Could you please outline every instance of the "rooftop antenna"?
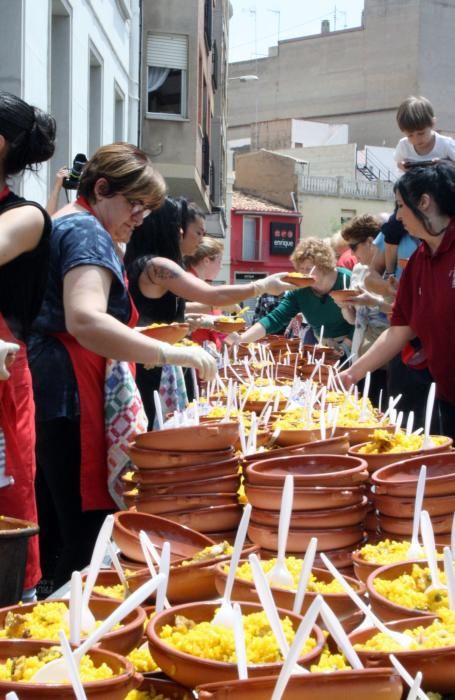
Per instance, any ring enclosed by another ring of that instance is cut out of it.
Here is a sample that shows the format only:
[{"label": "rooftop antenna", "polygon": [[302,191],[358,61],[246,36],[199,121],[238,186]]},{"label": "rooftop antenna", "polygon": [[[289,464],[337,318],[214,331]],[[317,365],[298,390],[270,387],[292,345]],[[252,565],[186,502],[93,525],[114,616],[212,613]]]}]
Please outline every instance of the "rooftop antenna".
[{"label": "rooftop antenna", "polygon": [[268,11],[273,13],[277,15],[277,45],[278,45],[280,38],[280,23],[281,11],[279,10],[272,9],[268,9]]}]

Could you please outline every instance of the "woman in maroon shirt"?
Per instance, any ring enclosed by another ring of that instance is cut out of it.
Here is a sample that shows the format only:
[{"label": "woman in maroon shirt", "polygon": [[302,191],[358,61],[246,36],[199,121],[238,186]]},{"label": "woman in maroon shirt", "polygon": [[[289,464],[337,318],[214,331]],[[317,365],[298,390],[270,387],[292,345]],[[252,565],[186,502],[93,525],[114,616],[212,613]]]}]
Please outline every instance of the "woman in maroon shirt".
[{"label": "woman in maroon shirt", "polygon": [[392,358],[410,340],[417,335],[420,339],[427,358],[429,368],[437,385],[437,394],[440,401],[441,429],[443,434],[455,437],[455,375],[453,361],[455,353],[455,169],[442,163],[434,166],[416,168],[403,175],[395,186],[397,216],[410,234],[419,238],[422,242],[410,259],[402,275],[392,314],[391,325],[378,339],[368,352],[353,364],[351,368],[341,375],[346,385],[358,382],[368,371],[372,371]]}]

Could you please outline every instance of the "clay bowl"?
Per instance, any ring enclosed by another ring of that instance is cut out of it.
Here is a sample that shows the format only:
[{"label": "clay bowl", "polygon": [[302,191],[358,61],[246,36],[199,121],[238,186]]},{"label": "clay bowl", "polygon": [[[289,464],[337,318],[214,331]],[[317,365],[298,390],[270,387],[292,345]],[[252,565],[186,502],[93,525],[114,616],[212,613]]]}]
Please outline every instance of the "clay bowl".
[{"label": "clay bowl", "polygon": [[169,679],[163,674],[154,673],[152,677],[144,677],[139,689],[140,691],[149,693],[152,698],[159,695],[170,700],[194,700],[194,696],[191,691]]},{"label": "clay bowl", "polygon": [[[306,550],[312,537],[318,537],[318,551],[329,551],[333,549],[356,546],[363,537],[363,528],[358,525],[349,527],[337,528],[312,529],[294,528],[288,532],[287,547],[293,552],[304,553]],[[262,549],[264,547],[270,550],[277,551],[278,545],[278,532],[277,528],[258,524],[251,518],[248,530],[248,538]]]},{"label": "clay bowl", "polygon": [[305,275],[298,273],[291,273],[282,277],[282,281],[288,284],[290,284],[298,288],[306,288],[312,286],[316,281],[314,277],[310,275]]},{"label": "clay bowl", "polygon": [[[135,673],[133,666],[128,660],[117,654],[100,648],[93,648],[87,653],[98,667],[104,662],[114,671],[114,677],[108,679],[88,682],[83,684],[86,696],[98,700],[123,700],[130,691],[138,687],[142,680],[142,676]],[[61,698],[74,700],[74,692],[70,684],[48,684],[44,685],[39,683],[6,681],[0,680],[0,697],[4,698],[8,692],[13,691],[23,700],[57,700]],[[24,656],[32,656],[38,654],[43,647],[53,646],[36,640],[24,640],[0,639],[0,659],[3,663],[6,659]]]},{"label": "clay bowl", "polygon": [[347,303],[358,296],[362,293],[360,290],[352,289],[340,289],[338,290],[332,290],[328,295],[337,303]]},{"label": "clay bowl", "polygon": [[349,447],[349,440],[347,435],[339,435],[332,438],[328,438],[324,440],[320,439],[306,443],[302,451],[307,454],[336,454],[347,455]]},{"label": "clay bowl", "polygon": [[[245,405],[245,410],[253,412],[254,411],[257,415],[263,410],[266,404],[270,404],[270,399],[265,400],[247,401]],[[278,404],[278,411],[282,411],[286,407],[287,399],[281,399]]]},{"label": "clay bowl", "polygon": [[331,347],[323,345],[323,346],[318,345],[304,344],[302,350],[304,356],[306,359],[309,353],[314,360],[319,360],[322,356],[324,354],[326,364],[332,364],[336,362],[340,357],[341,353],[335,349]]},{"label": "clay bowl", "polygon": [[[122,626],[106,634],[101,640],[100,645],[102,648],[117,654],[126,655],[138,645],[142,636],[143,628],[146,618],[145,613],[142,608],[138,607],[125,617],[123,621]],[[96,619],[101,621],[107,618],[118,606],[119,602],[112,599],[91,597],[90,607]],[[8,613],[19,614],[24,614],[33,610],[35,606],[45,601],[35,602],[1,608],[0,611],[0,629],[4,628],[5,620]],[[69,603],[67,599],[54,599],[50,602],[62,602],[68,607]],[[54,641],[48,639],[42,641],[51,642],[58,645],[58,640]]]},{"label": "clay bowl", "polygon": [[231,476],[238,475],[239,459],[235,456],[229,459],[214,463],[199,463],[191,466],[183,467],[175,467],[164,469],[156,469],[150,471],[144,470],[138,470],[136,477],[142,484],[143,488],[150,484],[157,486],[176,485],[190,482],[215,478],[228,475]]},{"label": "clay bowl", "polygon": [[[213,559],[184,565],[177,563],[171,566],[167,592],[167,597],[173,606],[190,602],[196,602],[204,600],[210,600],[218,597],[218,591],[215,582],[217,567],[220,562],[230,562],[230,554]],[[128,579],[129,586],[133,592],[150,578],[149,570],[144,568],[138,571]],[[254,545],[246,545],[242,551],[242,557],[247,557],[250,553],[257,552],[258,548]]]},{"label": "clay bowl", "polygon": [[149,327],[143,328],[140,332],[150,338],[172,344],[179,342],[188,334],[189,328],[189,324],[185,323],[171,323],[173,324],[162,325],[154,327]]},{"label": "clay bowl", "polygon": [[242,463],[247,464],[261,460],[286,456],[290,456],[304,453],[304,444],[293,445],[288,447],[276,447],[276,441],[268,451],[258,451],[253,454],[246,455],[242,455]]},{"label": "clay bowl", "polygon": [[130,559],[145,563],[145,559],[143,555],[139,540],[139,533],[142,529],[148,534],[158,551],[160,552],[164,542],[169,540],[171,547],[171,561],[176,559],[189,558],[206,547],[215,544],[212,540],[198,532],[182,526],[174,522],[158,516],[131,511],[121,511],[114,514],[114,525],[113,536],[116,543],[124,555]]},{"label": "clay bowl", "polygon": [[[358,579],[366,584],[369,576],[375,571],[383,565],[381,564],[365,561],[360,554],[359,550],[357,550],[352,553],[352,560],[354,568],[355,575]],[[439,553],[443,553],[443,549],[444,545],[436,544],[436,549]],[[409,544],[410,546],[410,538],[408,538]],[[399,537],[396,541],[400,541]]]},{"label": "clay bowl", "polygon": [[[357,611],[357,607],[345,593],[324,593],[323,597],[340,620],[348,617]],[[235,577],[232,595],[232,599],[259,603],[259,599],[253,582],[243,580]],[[286,610],[292,610],[296,592],[272,586],[271,590],[276,606]],[[224,593],[227,577],[225,570],[225,564],[219,562],[216,566],[216,574],[215,579],[216,589],[221,597]],[[333,581],[333,577],[325,568],[313,568],[312,572],[319,581],[329,582]],[[304,615],[310,605],[318,594],[307,590],[299,614]],[[365,585],[354,579],[348,578],[349,582],[362,597],[366,591]],[[241,560],[240,564],[245,563]]]},{"label": "clay bowl", "polygon": [[[304,700],[309,697],[313,700],[326,700],[331,697],[340,700],[400,700],[402,693],[402,683],[398,674],[391,668],[374,668],[355,671],[341,671],[326,673],[314,673],[290,677],[283,698],[287,700]],[[270,700],[277,680],[278,676],[267,676],[265,677],[199,685],[197,691],[199,700]]]},{"label": "clay bowl", "polygon": [[272,352],[278,350],[287,350],[288,348],[292,351],[298,351],[300,344],[300,340],[297,338],[287,338],[281,335],[275,335],[271,334],[266,336],[265,342],[269,347]]},{"label": "clay bowl", "polygon": [[329,365],[325,364],[320,365],[316,370],[316,364],[310,363],[304,365],[300,367],[299,373],[302,379],[307,379],[312,376],[313,381],[317,382],[321,382],[325,384],[328,380],[329,374]]},{"label": "clay bowl", "polygon": [[[332,509],[303,511],[297,511],[293,509],[290,523],[291,529],[322,529],[326,527],[333,528],[354,526],[364,522],[367,511],[367,498],[365,495],[359,505]],[[278,527],[280,511],[253,508],[252,517],[255,523],[276,528]]]},{"label": "clay bowl", "polygon": [[[396,657],[414,678],[417,672],[421,671],[423,675],[421,688],[425,691],[434,691],[442,693],[452,693],[455,686],[455,645],[443,648],[429,649],[410,651],[405,650],[393,652]],[[414,628],[419,626],[428,627],[437,617],[433,615],[424,616],[397,620],[389,624],[390,629],[401,631]],[[363,664],[368,667],[391,666],[388,652],[364,651],[356,650]],[[352,644],[362,644],[377,633],[376,629],[370,628],[362,631],[352,633],[349,637]]]},{"label": "clay bowl", "polygon": [[[392,531],[390,532],[379,528],[378,532],[380,536],[380,539],[399,540],[403,536],[398,533]],[[451,545],[451,535],[450,531],[445,533],[438,533],[437,537],[438,541],[438,544],[443,545]]]},{"label": "clay bowl", "polygon": [[193,481],[191,480],[162,485],[151,486],[150,482],[138,483],[138,486],[141,493],[146,495],[150,498],[158,498],[162,496],[168,496],[182,494],[187,494],[189,490],[193,494],[216,494],[219,492],[232,494],[237,492],[240,482],[240,476],[236,473],[223,476]]},{"label": "clay bowl", "polygon": [[133,507],[138,511],[144,513],[162,515],[170,519],[174,519],[168,514],[183,511],[191,511],[206,506],[208,502],[212,506],[219,506],[236,505],[238,501],[236,493],[225,493],[197,494],[187,493],[163,495],[156,497],[150,497],[148,491],[142,494],[129,496],[127,492],[122,495],[128,508]]},{"label": "clay bowl", "polygon": [[200,424],[147,432],[136,436],[135,446],[144,449],[196,452],[203,450],[225,450],[231,448],[238,438],[239,432],[239,425],[237,421],[217,422],[200,423]]},{"label": "clay bowl", "polygon": [[[395,430],[395,426],[381,426],[377,425],[364,426],[359,424],[355,427],[344,427],[340,426],[335,428],[335,436],[346,434],[347,435],[351,446],[367,442],[371,439],[371,436],[376,429],[380,428],[388,432],[392,432]],[[364,454],[361,458],[365,458]]]},{"label": "clay bowl", "polygon": [[[323,487],[317,488],[309,487],[294,487],[293,511],[307,511],[353,507],[360,504],[365,494],[364,486],[342,487]],[[249,502],[256,508],[273,511],[279,510],[281,506],[282,486],[268,486],[252,484],[245,482],[245,491]]]},{"label": "clay bowl", "polygon": [[[374,494],[374,500],[375,506],[382,516],[412,518],[414,513],[415,501],[414,497],[395,496],[386,494],[382,495]],[[424,497],[423,504],[423,509],[427,511],[432,518],[437,516],[451,514],[455,511],[455,494],[435,496]]]},{"label": "clay bowl", "polygon": [[378,495],[389,494],[389,495],[415,497],[418,477],[423,460],[427,466],[427,476],[424,495],[429,496],[455,494],[455,453],[447,452],[428,455],[424,459],[420,456],[416,458],[402,461],[383,467],[373,474],[371,478],[375,491]]},{"label": "clay bowl", "polygon": [[316,428],[314,429],[280,429],[280,432],[276,439],[276,444],[277,444],[283,447],[287,447],[295,445],[299,445],[316,442],[320,437],[320,430]]},{"label": "clay bowl", "polygon": [[[210,463],[216,463],[226,461],[234,456],[234,448],[231,446],[223,450],[210,450],[195,452],[187,452],[177,451],[173,449],[164,451],[144,449],[136,447],[136,443],[132,443],[129,447],[128,452],[131,462],[141,470],[150,470],[185,467]],[[153,474],[150,478],[154,479]]]},{"label": "clay bowl", "polygon": [[[205,682],[217,682],[237,679],[238,675],[236,664],[208,660],[192,656],[173,648],[166,644],[160,639],[159,634],[162,627],[167,624],[174,624],[176,615],[182,615],[197,622],[212,620],[215,610],[220,606],[218,602],[197,602],[171,608],[155,616],[148,625],[146,631],[149,642],[150,653],[164,673],[183,685],[192,688]],[[248,665],[248,673],[250,677],[279,673],[281,663],[266,664]],[[310,663],[319,657],[324,642],[322,633],[318,627],[314,627],[312,634],[316,636],[317,646],[308,654],[299,659],[299,663]],[[301,617],[284,610],[278,610],[280,617],[288,616],[296,631],[301,621]],[[246,614],[261,611],[262,606],[252,603],[241,603],[242,613]]]},{"label": "clay bowl", "polygon": [[[100,586],[109,587],[121,584],[120,578],[114,569],[101,569],[98,573],[95,584],[95,587]],[[117,604],[124,599],[124,595],[118,598],[111,596],[106,593],[93,590],[92,591],[91,598],[100,598],[117,601]],[[86,572],[81,574],[83,586],[84,587],[87,576]]]},{"label": "clay bowl", "polygon": [[214,319],[214,329],[219,332],[228,334],[234,332],[240,333],[244,331],[246,327],[246,323],[244,319],[232,319],[232,321],[225,321]]},{"label": "clay bowl", "polygon": [[[379,512],[378,517],[379,524],[382,531],[391,532],[400,535],[400,539],[409,539],[412,534],[413,518],[400,518],[387,516]],[[433,516],[431,520],[434,533],[439,542],[439,535],[450,533],[453,519],[453,512],[448,514],[436,516]]]},{"label": "clay bowl", "polygon": [[453,442],[451,438],[446,438],[446,442],[441,445],[435,445],[434,447],[424,450],[389,453],[373,454],[364,454],[358,451],[368,443],[354,445],[349,449],[348,454],[352,456],[361,457],[367,461],[369,473],[373,473],[382,467],[396,462],[414,458],[420,455],[426,458],[427,454],[446,452],[449,450]]},{"label": "clay bowl", "polygon": [[238,527],[242,515],[243,507],[237,503],[226,505],[217,505],[198,508],[192,510],[163,513],[163,516],[176,523],[187,528],[191,528],[201,533],[206,533],[214,531],[227,531]]},{"label": "clay bowl", "polygon": [[283,486],[286,474],[293,474],[295,486],[349,486],[358,485],[365,482],[368,478],[365,461],[357,458],[338,455],[312,454],[278,458],[255,462],[247,466],[245,472],[246,481],[251,484],[271,486]]},{"label": "clay bowl", "polygon": [[[414,560],[412,561],[400,562],[383,566],[375,569],[370,575],[367,580],[367,589],[373,611],[384,621],[398,620],[407,618],[422,617],[427,617],[434,614],[433,613],[421,610],[408,608],[393,602],[378,593],[374,587],[374,579],[381,578],[388,580],[396,579],[403,574],[411,573],[413,564],[418,564],[423,567],[426,563],[425,560]],[[444,568],[442,560],[437,560],[438,567],[442,572]]]}]

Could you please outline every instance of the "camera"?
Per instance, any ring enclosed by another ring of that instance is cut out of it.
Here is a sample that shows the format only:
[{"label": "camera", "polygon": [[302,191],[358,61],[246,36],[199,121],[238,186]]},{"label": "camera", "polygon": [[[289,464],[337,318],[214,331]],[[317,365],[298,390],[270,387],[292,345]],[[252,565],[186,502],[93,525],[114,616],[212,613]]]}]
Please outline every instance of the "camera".
[{"label": "camera", "polygon": [[68,177],[64,178],[63,183],[63,188],[70,190],[77,190],[79,185],[79,181],[83,170],[87,162],[87,158],[85,154],[79,153],[75,157]]}]

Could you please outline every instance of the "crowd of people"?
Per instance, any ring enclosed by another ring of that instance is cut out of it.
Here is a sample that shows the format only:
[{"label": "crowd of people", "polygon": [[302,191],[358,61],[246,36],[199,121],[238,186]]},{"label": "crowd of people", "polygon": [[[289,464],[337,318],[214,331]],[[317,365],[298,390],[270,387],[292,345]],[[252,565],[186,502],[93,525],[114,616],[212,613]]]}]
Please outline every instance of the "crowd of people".
[{"label": "crowd of people", "polygon": [[[118,477],[127,462],[125,446],[135,433],[156,427],[156,398],[166,413],[183,407],[192,396],[196,379],[214,379],[223,342],[250,342],[294,326],[306,329],[316,343],[321,340],[354,362],[340,375],[347,388],[372,373],[371,400],[403,393],[402,410],[414,412],[420,425],[429,383],[436,381],[439,402],[433,430],[455,438],[455,380],[451,365],[455,339],[455,319],[451,312],[455,298],[455,178],[453,141],[435,133],[432,106],[425,98],[410,98],[399,108],[398,123],[405,135],[397,147],[396,158],[405,174],[395,184],[396,210],[389,216],[360,215],[351,220],[329,241],[305,235],[290,258],[297,271],[315,278],[311,286],[300,290],[287,285],[278,273],[245,285],[211,285],[220,270],[223,245],[206,235],[204,213],[185,199],[167,197],[166,184],[145,153],[132,144],[118,143],[100,147],[82,170],[76,198],[58,210],[58,193],[67,171],[59,171],[47,209],[13,194],[8,187],[9,178],[48,160],[55,150],[56,126],[53,118],[10,93],[0,92],[0,514],[40,522],[40,548],[36,537],[30,540],[24,597],[32,596],[39,581],[47,582],[41,593],[48,594],[87,564],[97,534],[106,514],[119,506]],[[239,336],[225,337],[197,322],[213,314],[238,310],[240,302],[259,296],[253,325]],[[174,347],[137,332],[137,327],[185,320],[193,320],[193,340],[200,345]],[[351,287],[361,292],[354,300],[336,303],[329,292]]]}]

